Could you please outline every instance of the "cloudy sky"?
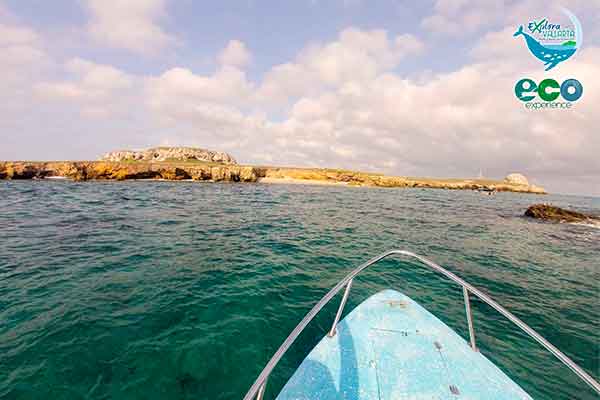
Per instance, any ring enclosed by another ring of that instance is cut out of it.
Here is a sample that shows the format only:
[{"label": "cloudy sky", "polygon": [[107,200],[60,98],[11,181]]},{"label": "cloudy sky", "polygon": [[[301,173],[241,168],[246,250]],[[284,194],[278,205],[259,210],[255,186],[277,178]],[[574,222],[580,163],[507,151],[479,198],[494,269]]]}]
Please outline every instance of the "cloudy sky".
[{"label": "cloudy sky", "polygon": [[[581,20],[584,31],[583,47],[574,57],[548,73],[528,52],[522,39],[511,36],[519,25],[544,16],[566,23],[556,4],[549,0],[422,0],[307,0],[289,1],[231,0],[209,1],[175,0],[0,0],[0,160],[95,159],[109,150],[166,145],[190,145],[228,151],[242,163],[277,165],[338,167],[414,176],[470,177],[482,174],[497,179],[517,170],[553,192],[600,195],[600,0],[575,0],[562,2]],[[535,80],[577,78],[584,86],[584,95],[571,110],[526,110],[513,93],[515,82],[527,76]]]}]

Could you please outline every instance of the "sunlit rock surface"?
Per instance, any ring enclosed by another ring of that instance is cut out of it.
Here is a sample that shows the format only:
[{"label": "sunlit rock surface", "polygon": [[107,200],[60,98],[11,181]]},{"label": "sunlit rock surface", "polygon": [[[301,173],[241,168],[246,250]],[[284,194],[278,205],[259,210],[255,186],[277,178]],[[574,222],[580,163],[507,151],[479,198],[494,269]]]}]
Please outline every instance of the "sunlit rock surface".
[{"label": "sunlit rock surface", "polygon": [[504,178],[505,182],[518,185],[529,185],[529,182],[527,178],[523,175],[519,173],[511,173]]},{"label": "sunlit rock surface", "polygon": [[41,179],[62,177],[78,181],[95,180],[116,180],[145,179],[246,182],[315,184],[412,188],[432,188],[454,190],[475,190],[489,193],[505,191],[527,193],[545,194],[544,189],[533,185],[512,184],[505,181],[485,179],[463,179],[390,176],[376,173],[324,168],[299,168],[246,166],[196,160],[178,161],[138,161],[128,159],[124,161],[73,161],[39,162],[15,161],[0,162],[0,179]]},{"label": "sunlit rock surface", "polygon": [[114,162],[129,161],[188,161],[192,160],[228,164],[237,164],[236,160],[230,155],[224,152],[207,150],[206,149],[190,147],[157,147],[139,151],[124,150],[109,152],[102,157],[100,161],[110,161]]}]

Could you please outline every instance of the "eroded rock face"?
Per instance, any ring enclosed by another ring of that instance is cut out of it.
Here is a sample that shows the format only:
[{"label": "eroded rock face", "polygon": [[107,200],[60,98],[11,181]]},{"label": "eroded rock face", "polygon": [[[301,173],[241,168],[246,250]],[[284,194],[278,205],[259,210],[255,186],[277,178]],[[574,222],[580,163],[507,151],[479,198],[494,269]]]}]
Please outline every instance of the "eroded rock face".
[{"label": "eroded rock face", "polygon": [[52,177],[65,177],[76,181],[97,180],[159,179],[170,180],[219,181],[242,182],[257,182],[263,178],[272,179],[290,179],[295,181],[341,183],[351,186],[408,187],[433,188],[459,190],[506,191],[514,192],[544,194],[544,189],[531,185],[517,185],[500,181],[480,182],[468,179],[460,180],[412,178],[344,170],[305,168],[260,167],[220,164],[201,162],[196,163],[184,162],[154,162],[141,160],[137,162],[88,161],[70,162],[42,162],[0,161],[0,180],[23,179],[42,179]]},{"label": "eroded rock face", "polygon": [[226,164],[237,164],[236,160],[230,155],[224,152],[214,151],[199,148],[187,147],[158,147],[140,151],[135,151],[125,150],[110,152],[104,155],[101,159],[103,161],[117,162],[128,161],[187,161],[194,160]]},{"label": "eroded rock face", "polygon": [[504,181],[507,183],[518,185],[525,185],[529,186],[529,182],[527,178],[523,175],[519,173],[511,173],[505,177]]},{"label": "eroded rock face", "polygon": [[241,182],[256,182],[258,177],[257,171],[255,168],[246,166],[247,167],[241,167],[239,177]]},{"label": "eroded rock face", "polygon": [[23,179],[42,179],[52,177],[65,177],[76,181],[97,180],[161,179],[170,180],[224,181],[243,182],[254,182],[258,180],[260,171],[253,167],[249,166],[228,165],[214,166],[210,164],[166,163],[141,162],[137,163],[125,162],[110,162],[98,161],[96,162],[0,162],[0,179],[14,180]]},{"label": "eroded rock face", "polygon": [[584,222],[596,219],[595,217],[574,211],[567,210],[554,206],[546,204],[534,204],[525,211],[525,216],[548,221],[563,222]]}]

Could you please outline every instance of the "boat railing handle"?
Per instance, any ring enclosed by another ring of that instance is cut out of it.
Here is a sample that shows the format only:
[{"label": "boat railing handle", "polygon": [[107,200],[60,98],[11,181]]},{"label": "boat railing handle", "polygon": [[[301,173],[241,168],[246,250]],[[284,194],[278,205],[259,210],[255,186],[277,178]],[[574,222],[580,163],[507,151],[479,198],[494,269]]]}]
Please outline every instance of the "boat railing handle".
[{"label": "boat railing handle", "polygon": [[268,376],[263,382],[260,387],[256,396],[256,400],[263,400],[264,395],[266,390],[266,386],[268,378]]},{"label": "boat railing handle", "polygon": [[336,333],[338,324],[342,314],[349,295],[353,280],[351,278],[346,285],[344,293],[337,312],[332,326],[331,329],[328,334],[329,337],[334,337]]},{"label": "boat railing handle", "polygon": [[473,351],[477,351],[474,328],[473,319],[470,304],[469,293],[468,289],[464,286],[462,286],[465,305],[465,309],[466,313],[469,332],[470,342],[471,347]]},{"label": "boat railing handle", "polygon": [[[468,289],[462,285],[466,313],[469,333],[470,343],[472,350],[477,351],[472,313],[471,311],[469,293]],[[330,338],[335,336],[337,331],[337,326],[342,315],[346,304],[353,281],[354,280],[350,280],[346,285],[345,290],[338,309],[333,323],[328,335]]]},{"label": "boat railing handle", "polygon": [[490,306],[527,334],[557,358],[590,387],[600,395],[600,384],[578,365],[534,330],[487,295],[451,272],[426,258],[405,250],[392,250],[374,257],[353,270],[340,281],[307,313],[274,354],[244,397],[244,400],[262,400],[268,377],[279,361],[300,334],[324,306],[345,286],[344,294],[331,329],[328,333],[329,337],[335,336],[338,324],[349,295],[353,279],[361,272],[372,265],[391,255],[401,255],[410,257],[418,260],[429,267],[450,279],[462,287],[469,330],[471,349],[477,351],[469,294],[473,294],[482,301]]}]

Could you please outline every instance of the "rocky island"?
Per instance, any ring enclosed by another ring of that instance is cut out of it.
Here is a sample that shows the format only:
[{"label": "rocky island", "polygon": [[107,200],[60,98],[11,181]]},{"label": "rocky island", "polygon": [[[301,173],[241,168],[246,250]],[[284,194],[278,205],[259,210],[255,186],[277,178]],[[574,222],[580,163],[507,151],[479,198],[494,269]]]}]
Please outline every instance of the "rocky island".
[{"label": "rocky island", "polygon": [[34,179],[65,178],[77,181],[98,180],[125,180],[148,179],[174,180],[250,182],[323,184],[406,188],[410,187],[477,190],[489,192],[504,191],[543,194],[547,193],[543,188],[533,185],[521,174],[510,174],[503,180],[477,179],[451,179],[419,178],[400,176],[388,176],[379,173],[323,168],[300,168],[239,165],[233,157],[227,153],[190,147],[159,147],[140,151],[122,150],[108,153],[96,161],[10,161],[0,162],[0,179]]}]

